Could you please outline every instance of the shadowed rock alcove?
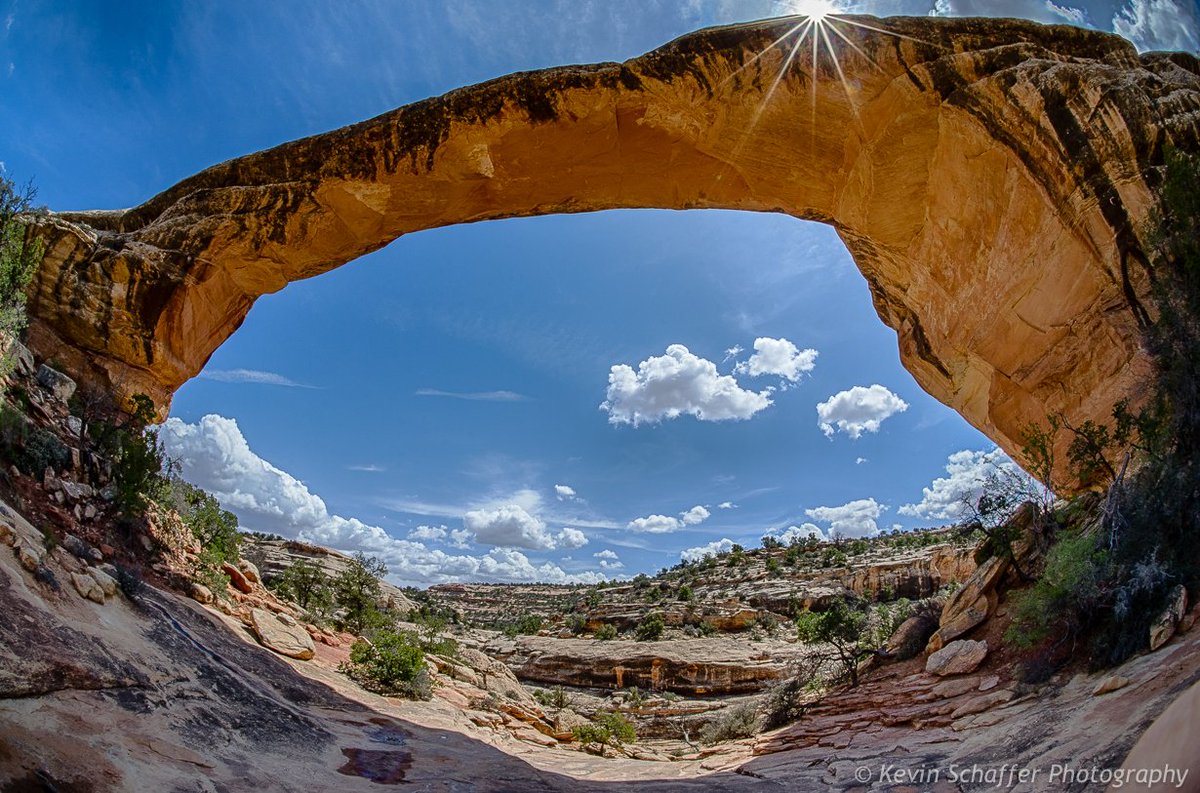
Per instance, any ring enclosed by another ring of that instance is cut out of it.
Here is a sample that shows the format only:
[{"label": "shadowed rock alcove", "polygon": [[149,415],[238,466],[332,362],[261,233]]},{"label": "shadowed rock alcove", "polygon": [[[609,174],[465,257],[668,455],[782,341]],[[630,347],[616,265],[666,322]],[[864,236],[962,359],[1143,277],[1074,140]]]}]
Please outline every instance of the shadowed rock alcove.
[{"label": "shadowed rock alcove", "polygon": [[327,271],[414,231],[487,219],[622,208],[719,208],[781,213],[834,226],[869,283],[879,318],[897,332],[902,362],[924,388],[1014,455],[1026,424],[1059,412],[1073,422],[1107,419],[1114,401],[1134,393],[1149,364],[1138,346],[1149,282],[1146,231],[1153,218],[1158,174],[1167,148],[1200,149],[1200,63],[1187,54],[1137,54],[1131,44],[1111,34],[1011,20],[839,17],[817,30],[797,17],[699,31],[631,61],[516,74],[409,105],[367,121],[213,166],[129,211],[53,213],[36,228],[49,247],[30,292],[31,345],[39,356],[61,362],[74,377],[124,396],[145,392],[165,411],[172,395],[238,327],[258,297]]}]

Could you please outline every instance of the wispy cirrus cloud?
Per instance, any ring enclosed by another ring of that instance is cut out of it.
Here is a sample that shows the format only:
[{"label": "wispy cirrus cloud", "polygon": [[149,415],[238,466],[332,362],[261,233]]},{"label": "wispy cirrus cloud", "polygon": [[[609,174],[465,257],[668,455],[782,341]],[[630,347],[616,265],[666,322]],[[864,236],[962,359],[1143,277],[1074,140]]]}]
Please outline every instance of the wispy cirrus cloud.
[{"label": "wispy cirrus cloud", "polygon": [[357,465],[350,465],[346,466],[347,470],[358,472],[379,473],[386,471],[385,467],[375,464],[359,464]]},{"label": "wispy cirrus cloud", "polygon": [[225,370],[206,370],[201,372],[199,378],[208,380],[227,383],[245,383],[305,388],[318,388],[315,386],[298,382],[278,373],[260,370],[238,368]]},{"label": "wispy cirrus cloud", "polygon": [[529,397],[519,393],[507,390],[502,390],[475,392],[454,392],[429,388],[420,388],[413,393],[417,396],[441,397],[475,401],[516,402],[528,401]]}]

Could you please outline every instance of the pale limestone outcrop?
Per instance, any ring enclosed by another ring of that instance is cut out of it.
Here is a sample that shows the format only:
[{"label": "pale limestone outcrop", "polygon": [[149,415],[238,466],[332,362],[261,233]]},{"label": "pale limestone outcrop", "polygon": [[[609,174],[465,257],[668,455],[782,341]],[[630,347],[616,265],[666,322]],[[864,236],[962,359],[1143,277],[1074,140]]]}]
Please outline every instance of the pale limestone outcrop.
[{"label": "pale limestone outcrop", "polygon": [[1132,392],[1146,365],[1138,334],[1148,318],[1145,224],[1153,214],[1165,147],[1200,149],[1200,66],[1191,54],[1138,53],[1125,39],[1095,31],[1003,19],[851,18],[829,37],[839,59],[795,57],[780,74],[789,46],[769,47],[797,24],[794,17],[699,31],[632,61],[519,73],[403,107],[373,119],[213,166],[131,210],[53,214],[39,225],[49,250],[31,288],[31,345],[40,357],[58,359],[82,383],[150,395],[161,408],[238,326],[257,297],[334,268],[412,231],[495,218],[630,207],[721,208],[782,213],[833,224],[868,281],[878,315],[898,333],[902,361],[922,386],[1015,455],[1026,423],[1060,412],[1074,422],[1108,418],[1112,403]]}]

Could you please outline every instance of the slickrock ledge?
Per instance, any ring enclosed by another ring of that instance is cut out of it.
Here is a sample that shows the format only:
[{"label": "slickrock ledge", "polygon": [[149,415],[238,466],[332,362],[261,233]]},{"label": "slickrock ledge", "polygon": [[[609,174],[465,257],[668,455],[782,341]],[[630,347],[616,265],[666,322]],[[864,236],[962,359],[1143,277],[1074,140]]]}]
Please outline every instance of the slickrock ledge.
[{"label": "slickrock ledge", "polygon": [[902,361],[922,386],[1014,455],[1024,425],[1059,412],[1075,423],[1108,418],[1113,402],[1131,393],[1147,363],[1137,341],[1148,316],[1145,225],[1153,214],[1165,148],[1200,150],[1200,64],[1191,54],[1137,53],[1128,41],[1102,32],[1004,19],[846,17],[837,27],[855,46],[831,35],[845,83],[828,55],[795,58],[772,91],[788,47],[768,47],[798,23],[788,18],[702,30],[633,60],[515,74],[415,103],[351,126],[215,165],[130,210],[51,214],[37,229],[50,248],[31,288],[31,342],[39,357],[61,361],[79,383],[150,395],[165,412],[172,395],[238,327],[258,297],[339,266],[414,231],[487,219],[621,208],[720,208],[781,213],[834,225],[866,278],[880,319],[897,331]]}]

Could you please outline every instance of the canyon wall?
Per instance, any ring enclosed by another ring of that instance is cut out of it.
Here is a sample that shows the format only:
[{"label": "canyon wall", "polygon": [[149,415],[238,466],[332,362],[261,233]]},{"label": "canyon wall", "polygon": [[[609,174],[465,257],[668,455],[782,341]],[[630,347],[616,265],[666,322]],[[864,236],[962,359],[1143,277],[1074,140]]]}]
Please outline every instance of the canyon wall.
[{"label": "canyon wall", "polygon": [[176,388],[200,371],[214,350],[236,330],[257,298],[346,263],[413,231],[496,218],[623,208],[719,208],[781,213],[834,225],[866,278],[880,319],[897,332],[902,362],[922,386],[1013,454],[1026,424],[1060,412],[1074,422],[1106,418],[1115,400],[1134,393],[1148,366],[1138,336],[1149,317],[1147,232],[1166,149],[1200,150],[1200,64],[1190,54],[1138,54],[1126,40],[1102,32],[1000,19],[842,17],[818,35],[794,17],[699,31],[631,61],[519,73],[409,105],[361,123],[216,165],[130,210],[52,213],[35,228],[49,247],[31,290],[31,346],[82,381],[127,396],[144,391],[165,411]]}]

